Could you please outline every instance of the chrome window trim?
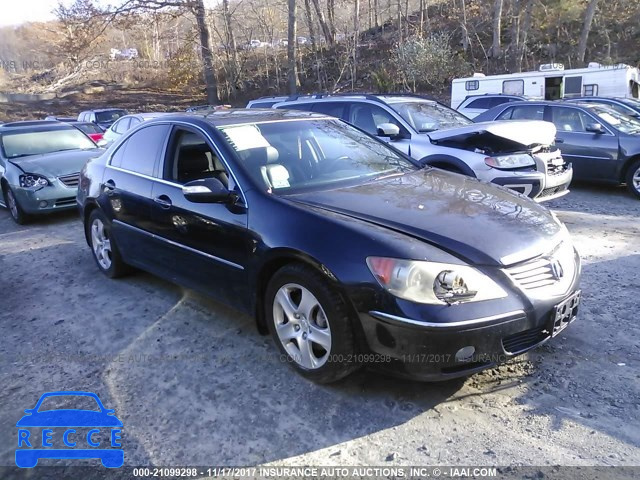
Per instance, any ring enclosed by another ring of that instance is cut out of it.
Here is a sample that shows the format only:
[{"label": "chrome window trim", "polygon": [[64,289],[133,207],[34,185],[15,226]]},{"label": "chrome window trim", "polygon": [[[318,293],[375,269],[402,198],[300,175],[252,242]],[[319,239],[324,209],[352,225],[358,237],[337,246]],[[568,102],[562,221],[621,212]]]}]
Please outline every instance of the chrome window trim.
[{"label": "chrome window trim", "polygon": [[507,313],[467,320],[462,321],[442,323],[430,322],[425,322],[376,311],[370,311],[369,314],[375,318],[386,321],[391,321],[395,323],[407,324],[415,326],[445,330],[468,326],[475,326],[498,322],[500,320],[514,319],[526,316],[524,310],[516,310]]},{"label": "chrome window trim", "polygon": [[212,260],[219,262],[237,269],[244,270],[243,266],[222,258],[201,251],[193,248],[167,239],[121,221],[114,219],[112,223],[131,229],[148,236],[154,239],[162,241],[172,245],[203,256]]}]

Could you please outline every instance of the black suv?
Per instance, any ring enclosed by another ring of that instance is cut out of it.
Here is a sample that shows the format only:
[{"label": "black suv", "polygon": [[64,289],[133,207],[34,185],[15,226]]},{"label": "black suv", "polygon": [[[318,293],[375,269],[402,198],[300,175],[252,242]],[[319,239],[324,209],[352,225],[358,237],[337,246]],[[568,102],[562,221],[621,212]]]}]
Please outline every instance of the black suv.
[{"label": "black suv", "polygon": [[89,122],[97,124],[104,130],[108,128],[117,120],[121,117],[128,114],[127,110],[112,108],[106,108],[104,109],[98,109],[83,111],[78,116],[77,121],[82,122]]}]

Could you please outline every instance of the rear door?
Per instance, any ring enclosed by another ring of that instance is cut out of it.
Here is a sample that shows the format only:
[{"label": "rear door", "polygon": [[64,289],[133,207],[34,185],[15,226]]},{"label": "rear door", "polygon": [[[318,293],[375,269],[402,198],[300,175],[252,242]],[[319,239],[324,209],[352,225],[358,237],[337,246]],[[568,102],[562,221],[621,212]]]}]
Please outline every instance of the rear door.
[{"label": "rear door", "polygon": [[119,145],[112,155],[106,166],[103,178],[100,202],[103,209],[112,221],[112,228],[122,253],[128,263],[146,268],[153,264],[153,253],[150,235],[151,227],[151,198],[153,179],[157,177],[159,158],[167,141],[171,126],[166,124],[150,125],[136,132]]},{"label": "rear door", "polygon": [[588,180],[616,180],[617,176],[619,144],[617,135],[605,126],[605,133],[593,133],[586,130],[588,124],[602,123],[589,113],[575,107],[554,105],[549,107],[545,115],[545,120],[552,121],[557,128],[556,143],[565,159],[573,164],[574,178]]},{"label": "rear door", "polygon": [[[247,229],[247,207],[237,185],[216,148],[202,131],[188,126],[174,126],[161,170],[161,178],[152,183],[152,230],[158,241],[157,248],[161,250],[158,267],[164,269],[164,276],[189,287],[200,290],[226,303],[233,303],[234,298],[247,298],[247,277],[245,268],[252,251],[252,242]],[[231,190],[238,193],[239,200],[233,204],[211,203],[194,203],[187,200],[182,192],[182,186],[191,181],[205,178],[216,178]]]}]

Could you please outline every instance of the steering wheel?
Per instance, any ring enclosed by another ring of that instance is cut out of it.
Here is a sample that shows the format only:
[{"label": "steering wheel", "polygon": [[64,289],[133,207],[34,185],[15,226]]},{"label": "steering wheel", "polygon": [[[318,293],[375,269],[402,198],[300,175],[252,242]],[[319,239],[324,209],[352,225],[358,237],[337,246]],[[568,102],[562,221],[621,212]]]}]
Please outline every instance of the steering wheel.
[{"label": "steering wheel", "polygon": [[345,161],[354,162],[348,155],[344,155],[329,161],[325,161],[320,164],[321,165],[319,169],[322,173],[329,173],[336,170],[336,166]]}]

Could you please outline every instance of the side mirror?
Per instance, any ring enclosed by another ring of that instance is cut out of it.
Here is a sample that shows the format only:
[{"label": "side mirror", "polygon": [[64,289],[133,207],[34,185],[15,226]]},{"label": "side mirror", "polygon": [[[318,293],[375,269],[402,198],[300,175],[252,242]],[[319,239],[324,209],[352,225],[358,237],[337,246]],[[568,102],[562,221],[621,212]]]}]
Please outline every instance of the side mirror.
[{"label": "side mirror", "polygon": [[186,183],[182,188],[183,195],[188,200],[195,203],[227,203],[235,200],[236,196],[231,192],[216,178],[208,178],[204,179],[196,180]]},{"label": "side mirror", "polygon": [[605,133],[604,127],[599,123],[591,123],[593,124],[588,124],[586,127],[586,131],[594,133],[599,134]]},{"label": "side mirror", "polygon": [[396,137],[400,135],[400,130],[398,126],[392,123],[383,123],[376,126],[377,130],[377,136],[384,137],[392,138]]}]

